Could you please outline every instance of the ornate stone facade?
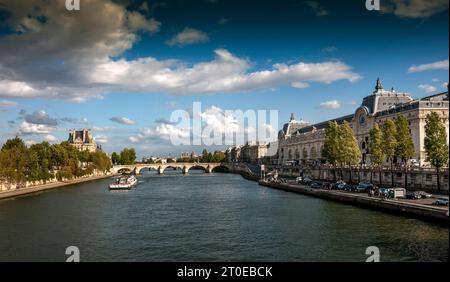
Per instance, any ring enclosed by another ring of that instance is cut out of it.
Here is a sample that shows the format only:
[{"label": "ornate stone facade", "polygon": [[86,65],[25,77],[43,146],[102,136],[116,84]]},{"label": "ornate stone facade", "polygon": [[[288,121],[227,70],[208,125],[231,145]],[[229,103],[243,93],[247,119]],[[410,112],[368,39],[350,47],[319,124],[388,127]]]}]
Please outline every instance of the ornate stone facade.
[{"label": "ornate stone facade", "polygon": [[68,143],[75,147],[79,150],[87,150],[90,152],[95,152],[97,148],[96,142],[95,141],[91,134],[91,130],[89,129],[83,129],[81,130],[70,130],[69,133]]},{"label": "ornate stone facade", "polygon": [[[418,99],[412,99],[408,93],[404,93],[398,92],[392,89],[390,91],[384,90],[380,80],[378,79],[373,93],[363,99],[362,103],[353,114],[338,118],[330,121],[335,121],[340,124],[347,121],[353,129],[362,153],[361,164],[370,164],[369,139],[371,129],[375,123],[381,124],[388,118],[394,119],[401,114],[408,119],[416,153],[415,159],[422,165],[426,164],[425,161],[426,157],[424,149],[425,125],[425,120],[428,113],[434,111],[440,115],[447,132],[447,143],[449,134],[449,104],[448,91]],[[284,125],[279,134],[278,143],[279,141],[278,162],[282,164],[288,161],[302,160],[305,161],[319,161],[324,162],[322,156],[322,152],[325,139],[325,130],[329,121],[322,122],[314,125],[310,125],[297,121],[292,116],[290,121]]]}]

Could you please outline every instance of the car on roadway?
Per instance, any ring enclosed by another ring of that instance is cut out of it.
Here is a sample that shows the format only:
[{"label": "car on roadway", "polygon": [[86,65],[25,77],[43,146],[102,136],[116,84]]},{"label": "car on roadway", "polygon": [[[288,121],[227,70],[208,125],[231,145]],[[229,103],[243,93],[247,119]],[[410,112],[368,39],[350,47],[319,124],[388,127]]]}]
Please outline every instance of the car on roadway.
[{"label": "car on roadway", "polygon": [[349,184],[347,184],[344,186],[344,190],[350,192],[355,192],[357,187],[357,186]]},{"label": "car on roadway", "polygon": [[431,198],[433,195],[424,191],[417,191],[417,192],[421,197],[422,198]]},{"label": "car on roadway", "polygon": [[413,192],[409,191],[408,193],[407,191],[405,198],[408,199],[417,200],[415,199],[420,199],[423,197],[419,194],[421,193],[415,192]]},{"label": "car on roadway", "polygon": [[308,185],[312,188],[318,189],[322,188],[323,184],[320,182],[313,181]]},{"label": "car on roadway", "polygon": [[447,198],[438,198],[434,203],[434,205],[441,206],[449,206],[449,199]]},{"label": "car on roadway", "polygon": [[346,185],[346,183],[344,181],[340,180],[338,181],[332,185],[332,189],[339,190],[344,190],[344,189]]}]

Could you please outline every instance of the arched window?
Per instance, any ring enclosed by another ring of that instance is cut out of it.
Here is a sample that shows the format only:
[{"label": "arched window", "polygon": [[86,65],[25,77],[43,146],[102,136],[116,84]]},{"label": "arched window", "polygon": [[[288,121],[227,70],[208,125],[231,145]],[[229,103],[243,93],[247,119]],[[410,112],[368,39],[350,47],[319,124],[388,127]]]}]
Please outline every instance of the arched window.
[{"label": "arched window", "polygon": [[308,159],[308,155],[307,150],[308,149],[304,148],[303,149],[302,156],[303,154],[302,158],[303,160],[307,160]]},{"label": "arched window", "polygon": [[312,147],[310,151],[310,158],[314,160],[315,159],[317,158],[316,148],[314,147]]}]

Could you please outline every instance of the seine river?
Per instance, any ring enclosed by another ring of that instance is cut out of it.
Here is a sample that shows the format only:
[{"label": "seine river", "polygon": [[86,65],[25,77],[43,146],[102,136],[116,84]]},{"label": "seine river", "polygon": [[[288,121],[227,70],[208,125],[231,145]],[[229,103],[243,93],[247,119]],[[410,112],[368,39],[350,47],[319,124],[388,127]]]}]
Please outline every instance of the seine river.
[{"label": "seine river", "polygon": [[379,248],[382,261],[448,261],[449,245],[449,229],[417,220],[382,213],[259,186],[255,183],[233,174],[206,174],[195,170],[188,175],[168,171],[166,175],[160,176],[149,172],[139,176],[140,183],[135,189],[125,192],[111,192],[106,189],[111,178],[67,187],[35,195],[0,201],[0,261],[66,261],[65,249],[69,246],[79,247],[81,261],[366,261],[366,247],[375,246]]}]

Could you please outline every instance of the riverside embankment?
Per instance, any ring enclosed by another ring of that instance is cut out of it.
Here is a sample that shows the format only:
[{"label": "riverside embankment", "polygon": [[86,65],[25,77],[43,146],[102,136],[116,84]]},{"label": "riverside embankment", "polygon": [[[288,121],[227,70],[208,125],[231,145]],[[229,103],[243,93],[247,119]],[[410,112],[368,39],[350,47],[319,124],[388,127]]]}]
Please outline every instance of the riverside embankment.
[{"label": "riverside embankment", "polygon": [[371,197],[361,194],[354,194],[337,191],[318,189],[311,188],[307,186],[259,181],[260,185],[286,191],[307,195],[334,201],[372,209],[386,212],[420,219],[436,223],[448,225],[449,221],[449,212],[448,208],[404,202],[399,200]]},{"label": "riverside embankment", "polygon": [[81,177],[76,179],[71,180],[54,182],[40,185],[30,186],[25,188],[13,189],[4,191],[0,191],[0,200],[3,199],[16,197],[34,193],[37,193],[66,186],[87,182],[101,179],[108,178],[113,176],[113,174],[104,174],[106,175],[101,175],[85,177]]}]

